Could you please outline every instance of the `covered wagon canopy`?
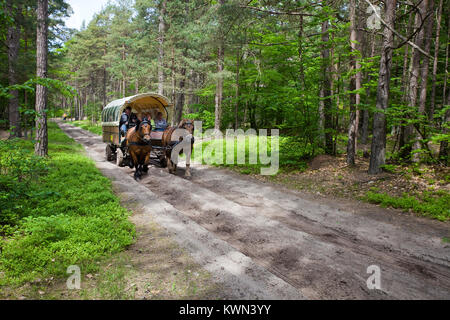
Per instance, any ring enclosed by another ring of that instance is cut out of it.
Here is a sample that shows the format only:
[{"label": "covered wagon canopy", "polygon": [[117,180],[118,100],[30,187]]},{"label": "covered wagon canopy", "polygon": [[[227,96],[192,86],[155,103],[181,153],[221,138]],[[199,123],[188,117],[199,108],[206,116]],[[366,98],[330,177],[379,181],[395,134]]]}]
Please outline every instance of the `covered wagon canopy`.
[{"label": "covered wagon canopy", "polygon": [[174,112],[168,112],[173,106],[167,98],[161,95],[154,93],[144,93],[112,101],[102,110],[102,126],[118,126],[121,115],[125,108],[129,106],[132,108],[132,112],[139,115],[144,112],[149,112],[154,120],[158,112],[162,112],[163,116],[168,122],[170,121],[169,116]]}]

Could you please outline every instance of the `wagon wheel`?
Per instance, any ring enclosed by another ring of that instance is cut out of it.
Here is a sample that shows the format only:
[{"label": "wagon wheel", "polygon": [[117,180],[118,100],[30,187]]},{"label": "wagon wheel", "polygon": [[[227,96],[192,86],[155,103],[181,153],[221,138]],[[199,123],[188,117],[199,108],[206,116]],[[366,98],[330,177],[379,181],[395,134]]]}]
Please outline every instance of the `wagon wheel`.
[{"label": "wagon wheel", "polygon": [[123,159],[124,161],[124,156],[123,151],[119,148],[117,148],[117,151],[116,164],[121,167],[124,166]]},{"label": "wagon wheel", "polygon": [[105,154],[106,152],[106,157],[107,161],[111,161],[114,160],[114,154],[113,150],[110,145],[107,145],[106,147]]}]

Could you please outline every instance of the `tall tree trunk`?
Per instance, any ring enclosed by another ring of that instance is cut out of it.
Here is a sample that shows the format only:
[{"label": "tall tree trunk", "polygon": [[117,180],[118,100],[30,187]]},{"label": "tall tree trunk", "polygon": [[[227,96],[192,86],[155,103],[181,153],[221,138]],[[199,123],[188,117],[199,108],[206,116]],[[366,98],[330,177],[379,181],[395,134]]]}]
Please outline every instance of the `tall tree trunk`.
[{"label": "tall tree trunk", "polygon": [[[107,77],[107,75],[106,62],[103,66],[103,80],[102,97],[102,104],[101,111],[105,107],[107,102],[106,99],[107,98],[106,95]],[[104,50],[104,56],[106,56],[106,47]]]},{"label": "tall tree trunk", "polygon": [[[446,52],[445,65],[444,72],[445,70],[444,81],[442,97],[442,103],[444,106],[445,97],[446,97],[448,77],[448,71],[447,73],[448,68],[448,64],[450,51],[450,42],[448,42],[446,46]],[[450,39],[450,27],[448,28],[447,29],[447,39]],[[450,26],[450,16],[448,16],[448,21],[447,25]]]},{"label": "tall tree trunk", "polygon": [[[38,0],[37,13],[37,43],[36,47],[37,69],[37,77],[42,78],[47,78],[47,44],[48,24],[47,20],[48,14],[48,0]],[[35,153],[39,156],[48,156],[48,142],[47,119],[46,111],[47,107],[47,87],[38,84],[36,87],[36,111],[37,115],[36,122],[36,136]]]},{"label": "tall tree trunk", "polygon": [[[222,74],[224,66],[224,40],[223,27],[223,23],[221,13],[219,13],[219,21],[220,31],[218,48],[217,53],[217,70],[218,74],[216,87],[215,102],[215,129],[220,131],[221,119],[222,108],[223,92],[223,76]],[[221,7],[225,4],[225,0],[219,0],[220,5]]]},{"label": "tall tree trunk", "polygon": [[329,24],[328,20],[322,22],[322,37],[323,47],[321,52],[322,60],[323,93],[324,98],[323,101],[324,123],[325,141],[325,153],[329,154],[333,154],[333,138],[332,131],[333,127],[332,114],[331,87],[331,81],[330,58],[330,54],[328,46],[329,40]]},{"label": "tall tree trunk", "polygon": [[[449,161],[450,151],[449,144],[447,140],[445,140],[440,142],[439,158],[443,160],[446,165],[449,165]],[[447,82],[448,80],[447,73],[446,71],[444,78],[443,94],[442,99],[442,104],[450,105],[450,89],[447,93]],[[450,130],[446,127],[450,124],[450,109],[447,109],[442,123],[443,131],[444,134],[448,134]],[[445,68],[444,70],[447,71],[450,51],[450,43],[447,43],[446,49]],[[448,40],[450,37],[450,27],[446,30],[448,31],[447,38]],[[449,16],[447,25],[450,26],[450,16]]]},{"label": "tall tree trunk", "polygon": [[323,87],[321,87],[319,93],[320,100],[319,101],[319,106],[318,110],[319,118],[319,134],[320,146],[324,146],[325,140],[324,129],[323,131],[324,125],[325,120],[324,122],[325,117],[324,112],[324,91]]},{"label": "tall tree trunk", "polygon": [[440,34],[442,16],[443,4],[443,0],[440,1],[437,13],[437,25],[436,30],[435,47],[433,64],[432,83],[432,90],[430,100],[430,105],[428,113],[428,116],[430,123],[433,119],[435,107],[436,87],[436,82],[438,62]]},{"label": "tall tree trunk", "polygon": [[[175,69],[175,63],[174,50],[174,46],[172,46],[172,48],[171,55],[172,53],[171,62],[171,79],[172,87],[171,91],[172,99],[172,103],[175,103],[176,95],[176,88]],[[175,124],[174,119],[176,118],[172,117],[172,125],[174,125]]]},{"label": "tall tree trunk", "polygon": [[374,115],[373,126],[373,137],[371,147],[371,151],[369,169],[369,174],[379,174],[382,170],[381,166],[385,164],[386,140],[386,117],[385,112],[388,108],[390,76],[392,63],[393,41],[394,35],[393,31],[395,18],[396,0],[385,1],[385,19],[387,26],[384,27],[383,36],[383,50],[381,54],[377,92],[376,107],[377,111]]},{"label": "tall tree trunk", "polygon": [[[363,145],[367,144],[368,137],[369,133],[369,120],[370,114],[368,108],[365,108],[364,110],[361,141]],[[371,58],[375,56],[375,52],[376,36],[374,32],[372,35],[372,41],[370,55]],[[370,87],[367,87],[366,92],[366,104],[369,104],[370,91]],[[370,72],[367,76],[367,82],[368,84],[371,80]]]},{"label": "tall tree trunk", "polygon": [[[419,83],[421,54],[419,50],[413,50],[411,61],[411,69],[409,82],[408,97],[408,105],[412,108],[417,108],[417,100]],[[410,144],[412,139],[416,136],[415,131],[413,125],[408,125],[404,128],[404,132],[402,135],[402,140],[400,145],[402,148],[401,156],[405,158],[409,157],[411,150]],[[422,0],[419,6],[419,11],[416,15],[415,22],[415,29],[420,28],[423,19],[426,15],[429,1],[427,0]],[[416,37],[415,43],[418,47],[422,47],[425,35],[425,31],[424,28],[421,28]]]},{"label": "tall tree trunk", "polygon": [[[447,140],[443,140],[440,144],[439,157],[444,163],[447,167],[450,163],[449,158],[450,154],[450,150],[448,141]],[[450,109],[447,109],[443,121],[447,126],[444,126],[443,131],[444,134],[448,134],[450,130],[446,127],[450,124]],[[446,105],[450,105],[450,92],[449,90],[447,97]]]},{"label": "tall tree trunk", "polygon": [[180,71],[181,77],[179,84],[179,88],[180,92],[179,92],[177,101],[176,102],[174,119],[176,125],[177,124],[181,121],[185,99],[185,91],[186,71],[186,67],[182,67]]},{"label": "tall tree trunk", "polygon": [[238,122],[239,99],[240,97],[240,85],[239,81],[240,73],[240,48],[238,48],[236,55],[236,81],[236,85],[235,100],[236,98],[234,114],[235,116],[235,123],[234,127],[236,131],[237,130],[239,125]]},{"label": "tall tree trunk", "polygon": [[158,67],[158,94],[163,95],[164,93],[164,47],[165,31],[166,27],[165,22],[166,8],[167,2],[166,0],[162,0],[161,5],[159,17],[159,38],[158,40],[159,44]]},{"label": "tall tree trunk", "polygon": [[[14,17],[14,25],[11,25],[8,29],[7,39],[8,53],[8,80],[10,86],[18,84],[17,73],[16,71],[17,67],[17,61],[20,44],[20,31],[19,18],[21,10],[20,3],[18,7],[13,9],[12,0],[7,0],[7,7],[10,15]],[[18,90],[13,90],[9,92],[12,96],[9,100],[9,124],[11,132],[10,137],[22,137],[19,108],[19,94]]]},{"label": "tall tree trunk", "polygon": [[[429,67],[429,58],[424,54],[421,69],[421,84],[419,98],[419,103],[418,110],[419,114],[424,115],[426,114],[426,106],[427,90]],[[431,46],[431,41],[433,26],[434,21],[432,12],[434,11],[434,0],[429,0],[429,2],[427,10],[427,14],[430,14],[425,23],[424,28],[424,39],[423,43],[424,45],[423,50],[429,54]],[[422,137],[420,132],[416,132],[416,137],[415,142],[413,146],[413,151],[419,150],[422,146]],[[413,162],[420,162],[420,155],[418,152],[414,152],[412,158]],[[418,125],[420,128],[420,123]]]},{"label": "tall tree trunk", "polygon": [[215,98],[215,129],[220,130],[221,118],[222,109],[223,91],[223,81],[222,74],[224,63],[224,47],[223,40],[219,45],[218,51],[217,66],[218,75],[217,82]]},{"label": "tall tree trunk", "polygon": [[[361,87],[361,75],[359,57],[356,57],[358,50],[358,46],[356,42],[360,40],[357,33],[356,4],[357,0],[350,0],[349,9],[350,7],[350,19],[351,23],[350,28],[351,56],[351,71],[359,70],[353,75],[350,84],[350,91],[359,90]],[[357,133],[359,122],[359,113],[358,109],[360,104],[360,93],[350,93],[350,120],[348,132],[347,155],[347,165],[355,165],[355,158],[357,147]]]}]

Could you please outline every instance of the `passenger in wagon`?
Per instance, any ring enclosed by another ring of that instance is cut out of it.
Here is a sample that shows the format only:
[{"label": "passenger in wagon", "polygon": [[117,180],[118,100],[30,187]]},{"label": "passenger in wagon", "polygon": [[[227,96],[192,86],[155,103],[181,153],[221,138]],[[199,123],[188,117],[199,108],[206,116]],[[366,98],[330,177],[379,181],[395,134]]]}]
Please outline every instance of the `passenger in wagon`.
[{"label": "passenger in wagon", "polygon": [[119,124],[120,128],[120,132],[122,136],[126,136],[126,131],[127,133],[128,128],[133,127],[137,125],[139,120],[138,120],[137,116],[133,113],[132,114],[132,109],[129,105],[124,111],[122,114]]},{"label": "passenger in wagon", "polygon": [[165,119],[163,119],[163,115],[162,112],[158,112],[156,118],[155,123],[155,127],[154,131],[164,131],[167,127],[167,123]]}]

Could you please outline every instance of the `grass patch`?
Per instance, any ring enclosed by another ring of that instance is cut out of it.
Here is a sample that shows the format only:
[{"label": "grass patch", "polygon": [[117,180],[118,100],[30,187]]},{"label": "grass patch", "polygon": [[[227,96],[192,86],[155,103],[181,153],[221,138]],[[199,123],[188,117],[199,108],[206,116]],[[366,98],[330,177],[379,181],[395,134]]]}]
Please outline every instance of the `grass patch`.
[{"label": "grass patch", "polygon": [[102,135],[102,127],[100,123],[92,123],[92,121],[88,120],[80,120],[76,121],[73,121],[67,122],[73,125],[89,131],[92,133],[99,135]]},{"label": "grass patch", "polygon": [[[8,209],[0,214],[1,233],[3,237],[0,243],[0,286],[20,285],[28,281],[51,277],[65,277],[68,265],[79,265],[83,274],[99,270],[95,261],[122,250],[134,241],[134,225],[128,221],[128,211],[119,205],[119,200],[113,193],[111,183],[95,166],[94,162],[81,153],[82,147],[66,135],[53,123],[49,123],[49,155],[47,159],[33,157],[33,146],[31,142],[19,139],[5,142],[16,152],[10,154],[0,153],[1,174],[0,187],[1,194],[0,205]],[[36,173],[32,167],[27,169],[15,167],[25,159],[27,166],[36,162],[43,168]],[[16,159],[19,154],[23,159]],[[4,181],[13,181],[8,184]]]},{"label": "grass patch", "polygon": [[[201,159],[198,151],[200,146],[196,143],[192,156],[196,162],[216,166],[228,167],[236,169],[241,173],[246,174],[260,174],[262,168],[269,168],[275,159],[278,158],[279,162],[279,169],[277,173],[289,171],[305,171],[307,167],[307,160],[311,158],[316,152],[309,146],[291,137],[279,137],[279,148],[272,150],[271,138],[267,138],[266,150],[262,149],[265,145],[255,136],[251,136],[244,139],[230,139],[220,138],[201,142],[202,154]],[[260,153],[267,158],[265,162],[261,160]]]},{"label": "grass patch", "polygon": [[391,196],[385,193],[381,193],[370,191],[368,191],[366,195],[366,200],[372,203],[379,204],[384,207],[391,207],[401,209],[406,211],[411,210],[417,213],[437,219],[441,221],[446,221],[450,220],[450,210],[448,206],[450,202],[450,195],[447,191],[431,192],[424,192],[412,195],[405,193],[400,197]]}]

